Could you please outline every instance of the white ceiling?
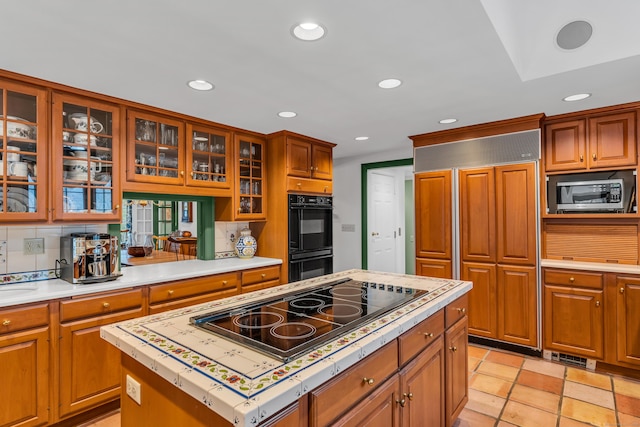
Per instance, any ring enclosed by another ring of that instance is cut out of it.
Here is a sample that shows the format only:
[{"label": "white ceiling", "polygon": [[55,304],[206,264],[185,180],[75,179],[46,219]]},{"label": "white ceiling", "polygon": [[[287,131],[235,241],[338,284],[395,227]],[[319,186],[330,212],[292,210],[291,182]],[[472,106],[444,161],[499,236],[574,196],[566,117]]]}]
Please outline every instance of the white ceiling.
[{"label": "white ceiling", "polygon": [[[412,146],[407,136],[543,112],[550,115],[640,100],[640,2],[636,0],[254,0],[111,0],[103,2],[82,0],[15,0],[2,3],[0,31],[2,57],[0,68],[263,133],[286,129],[339,144],[333,153],[336,158]],[[572,51],[561,50],[553,41],[562,26],[574,20],[585,20],[593,26],[593,36],[585,46]],[[328,34],[317,42],[301,42],[290,35],[293,24],[311,20],[325,25]],[[207,79],[216,86],[212,92],[195,92],[186,86],[187,80]],[[404,83],[395,90],[378,89],[377,82],[388,77],[400,78]],[[562,102],[564,96],[582,92],[594,93],[590,99],[574,103]],[[297,111],[294,119],[278,118],[278,111]],[[453,125],[440,125],[437,120],[452,117],[460,119]],[[354,141],[355,136],[370,136],[367,142]]]}]

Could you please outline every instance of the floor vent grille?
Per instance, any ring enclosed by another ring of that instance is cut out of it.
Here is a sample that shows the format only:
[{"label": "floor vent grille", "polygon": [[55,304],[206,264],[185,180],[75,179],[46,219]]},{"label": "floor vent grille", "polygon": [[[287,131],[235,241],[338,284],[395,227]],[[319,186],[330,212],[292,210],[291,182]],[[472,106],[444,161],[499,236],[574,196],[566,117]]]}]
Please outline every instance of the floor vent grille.
[{"label": "floor vent grille", "polygon": [[596,360],[562,353],[545,350],[543,352],[543,358],[550,360],[577,367],[585,368],[589,370],[595,370],[596,364]]}]

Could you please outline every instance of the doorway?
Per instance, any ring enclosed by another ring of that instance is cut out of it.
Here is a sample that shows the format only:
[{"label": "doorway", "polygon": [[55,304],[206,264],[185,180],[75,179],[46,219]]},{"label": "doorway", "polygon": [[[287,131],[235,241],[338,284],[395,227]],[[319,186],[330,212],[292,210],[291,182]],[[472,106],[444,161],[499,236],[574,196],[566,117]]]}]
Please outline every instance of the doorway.
[{"label": "doorway", "polygon": [[409,274],[415,274],[415,253],[413,193],[413,159],[404,159],[392,161],[362,164],[362,269]]}]

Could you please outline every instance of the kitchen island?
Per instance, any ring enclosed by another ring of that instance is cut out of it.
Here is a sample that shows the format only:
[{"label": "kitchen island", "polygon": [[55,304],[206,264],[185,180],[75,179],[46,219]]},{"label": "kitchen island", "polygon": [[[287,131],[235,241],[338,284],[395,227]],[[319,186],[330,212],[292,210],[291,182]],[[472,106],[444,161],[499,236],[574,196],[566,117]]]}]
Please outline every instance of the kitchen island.
[{"label": "kitchen island", "polygon": [[[467,391],[466,348],[466,294],[471,288],[471,282],[355,270],[342,272],[262,290],[102,327],[100,336],[122,351],[123,383],[121,402],[122,426],[147,425],[232,425],[243,426],[266,425],[323,425],[361,421],[367,416],[386,417],[394,424],[409,417],[418,425],[451,425],[466,402]],[[272,356],[231,339],[195,328],[189,319],[213,311],[235,308],[295,291],[315,290],[325,284],[347,278],[364,283],[385,284],[387,290],[394,293],[400,288],[425,291],[412,300],[365,322],[288,360]]]}]

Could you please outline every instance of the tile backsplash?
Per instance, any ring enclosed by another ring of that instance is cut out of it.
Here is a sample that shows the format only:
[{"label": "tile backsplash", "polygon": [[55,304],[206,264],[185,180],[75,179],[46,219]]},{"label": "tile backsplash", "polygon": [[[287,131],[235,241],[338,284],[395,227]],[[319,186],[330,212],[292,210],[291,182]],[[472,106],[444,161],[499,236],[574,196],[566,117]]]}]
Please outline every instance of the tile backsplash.
[{"label": "tile backsplash", "polygon": [[[73,224],[75,225],[11,226],[0,226],[0,284],[55,278],[54,271],[56,262],[60,257],[60,238],[71,233],[108,233],[107,224],[93,224],[85,225]],[[215,222],[215,259],[237,256],[235,252],[235,240],[239,234],[240,230],[248,226],[247,222]],[[24,240],[28,238],[44,238],[44,253],[36,255],[24,255]]]}]

